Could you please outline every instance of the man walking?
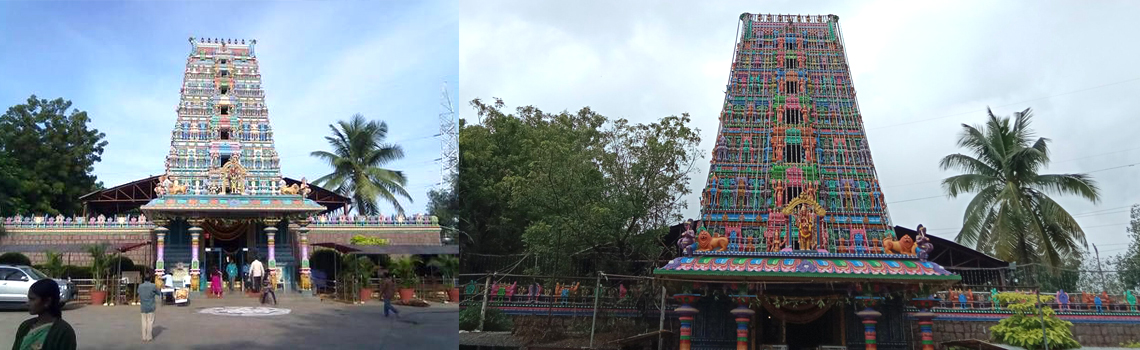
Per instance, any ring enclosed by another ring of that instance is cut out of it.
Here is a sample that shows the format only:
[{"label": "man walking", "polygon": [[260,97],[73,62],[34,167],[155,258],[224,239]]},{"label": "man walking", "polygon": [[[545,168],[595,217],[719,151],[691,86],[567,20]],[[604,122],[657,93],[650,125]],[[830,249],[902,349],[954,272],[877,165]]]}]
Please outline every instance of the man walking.
[{"label": "man walking", "polygon": [[396,287],[393,279],[391,275],[386,275],[381,286],[381,292],[383,297],[384,309],[384,313],[385,317],[388,317],[390,311],[399,317],[399,313],[390,302],[396,291]]},{"label": "man walking", "polygon": [[264,278],[265,271],[263,266],[256,256],[250,267],[250,275],[252,279],[252,285],[256,294],[261,292],[262,285]]},{"label": "man walking", "polygon": [[234,291],[234,287],[235,279],[238,273],[238,269],[236,264],[232,261],[230,257],[227,257],[227,264],[225,268],[226,273],[228,282],[228,288],[231,293]]},{"label": "man walking", "polygon": [[142,283],[137,288],[137,294],[140,298],[141,314],[141,322],[142,340],[149,343],[152,339],[152,330],[154,321],[155,303],[155,297],[161,295],[156,285],[152,282],[153,278],[148,271],[144,276]]}]

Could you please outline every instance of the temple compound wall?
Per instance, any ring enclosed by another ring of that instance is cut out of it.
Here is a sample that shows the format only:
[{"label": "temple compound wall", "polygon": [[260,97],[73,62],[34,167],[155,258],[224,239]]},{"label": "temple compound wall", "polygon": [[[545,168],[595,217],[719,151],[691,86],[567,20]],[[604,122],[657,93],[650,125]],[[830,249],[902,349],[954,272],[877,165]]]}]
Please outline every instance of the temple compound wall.
[{"label": "temple compound wall", "polygon": [[[155,231],[156,225],[144,216],[132,216],[77,218],[35,216],[23,217],[11,217],[0,219],[8,232],[7,236],[0,238],[0,252],[18,252],[27,256],[33,265],[47,262],[45,251],[53,251],[63,254],[64,265],[89,266],[91,258],[85,247],[106,242],[108,255],[119,248],[140,244],[149,244],[122,253],[139,265],[153,266],[156,259],[155,245],[156,241]],[[359,236],[384,239],[387,245],[396,246],[410,245],[421,246],[441,246],[440,227],[435,217],[419,214],[408,217],[318,216],[309,218],[308,242],[312,244],[319,243],[334,243],[351,246],[353,237]],[[300,241],[281,239],[281,243]],[[286,229],[282,234],[296,234]],[[168,252],[172,246],[168,244],[164,247]],[[175,249],[189,247],[174,246]],[[306,248],[306,254],[313,252]]]},{"label": "temple compound wall", "polygon": [[[1113,321],[1087,322],[1074,321],[1071,330],[1074,336],[1083,347],[1119,347],[1121,343],[1133,341],[1140,341],[1140,317],[1135,320],[1130,322],[1121,320],[1116,323],[1107,323]],[[991,340],[990,327],[996,325],[998,321],[937,320],[933,321],[933,337],[935,349],[940,350],[948,348],[941,343],[954,340],[970,339]],[[917,322],[911,322],[911,344],[913,349],[922,349],[920,327]]]}]

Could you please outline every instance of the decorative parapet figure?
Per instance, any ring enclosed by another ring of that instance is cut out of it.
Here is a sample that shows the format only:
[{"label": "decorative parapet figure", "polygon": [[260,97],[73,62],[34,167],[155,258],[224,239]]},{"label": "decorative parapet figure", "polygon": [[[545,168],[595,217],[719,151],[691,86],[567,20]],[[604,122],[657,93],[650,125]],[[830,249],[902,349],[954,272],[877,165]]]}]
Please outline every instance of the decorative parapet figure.
[{"label": "decorative parapet figure", "polygon": [[693,220],[691,219],[685,222],[685,228],[677,242],[679,253],[685,257],[691,257],[696,249],[697,247],[695,234],[693,228]]},{"label": "decorative parapet figure", "polygon": [[1090,310],[1093,309],[1094,300],[1093,296],[1087,293],[1088,292],[1081,292],[1082,301],[1085,305],[1085,308]]},{"label": "decorative parapet figure", "polygon": [[1101,313],[1103,312],[1103,302],[1102,297],[1098,295],[1094,297],[1094,301],[1096,310],[1096,312]]},{"label": "decorative parapet figure", "polygon": [[626,299],[627,293],[627,289],[624,285],[624,283],[620,283],[618,289],[619,293],[618,297],[619,301],[623,301]]},{"label": "decorative parapet figure", "polygon": [[1132,290],[1126,290],[1125,293],[1125,299],[1129,306],[1129,310],[1133,312],[1137,312],[1137,299],[1133,293]]},{"label": "decorative parapet figure", "polygon": [[957,308],[959,298],[959,294],[958,291],[952,289],[948,291],[948,297],[947,299],[950,303],[952,308]]},{"label": "decorative parapet figure", "polygon": [[476,285],[474,280],[472,280],[466,285],[465,290],[465,294],[472,295],[476,293],[476,291],[477,285]]},{"label": "decorative parapet figure", "polygon": [[156,197],[160,197],[166,195],[169,184],[169,180],[166,174],[160,176],[154,190]]},{"label": "decorative parapet figure", "polygon": [[973,308],[975,300],[974,295],[972,289],[968,289],[966,292],[966,300],[968,304],[969,308]]},{"label": "decorative parapet figure", "polygon": [[1058,290],[1056,293],[1056,298],[1058,303],[1058,307],[1060,311],[1068,310],[1071,311],[1071,307],[1069,305],[1070,300],[1068,294],[1062,290]]},{"label": "decorative parapet figure", "polygon": [[505,293],[506,301],[510,302],[512,300],[517,288],[517,281],[512,283],[508,288],[507,286]]},{"label": "decorative parapet figure", "polygon": [[[997,297],[998,296],[998,292],[995,288],[991,288],[990,293],[990,297],[991,307],[995,310],[1000,309],[1001,305],[1000,306],[1000,302]],[[1067,294],[1066,296],[1066,301],[1067,299]]]},{"label": "decorative parapet figure", "polygon": [[926,234],[926,228],[920,224],[917,228],[918,235],[916,240],[917,248],[917,256],[920,261],[926,261],[933,249],[933,245],[930,241]]}]

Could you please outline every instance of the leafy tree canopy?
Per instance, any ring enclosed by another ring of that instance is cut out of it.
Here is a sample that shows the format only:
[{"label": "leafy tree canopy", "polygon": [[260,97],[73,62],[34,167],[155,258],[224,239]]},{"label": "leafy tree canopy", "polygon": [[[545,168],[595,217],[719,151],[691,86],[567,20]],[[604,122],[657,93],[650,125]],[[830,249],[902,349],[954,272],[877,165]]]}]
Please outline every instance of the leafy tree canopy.
[{"label": "leafy tree canopy", "polygon": [[1009,117],[997,117],[990,110],[985,125],[974,126],[964,125],[957,145],[967,150],[969,154],[955,153],[942,158],[940,165],[943,170],[952,169],[962,170],[963,174],[952,176],[941,182],[949,197],[955,197],[968,193],[975,193],[965,212],[962,229],[955,240],[1003,260],[1023,264],[1038,263],[1054,268],[1064,268],[1070,259],[1080,259],[1083,248],[1087,248],[1084,232],[1071,214],[1050,196],[1075,195],[1094,203],[1100,200],[1100,191],[1091,177],[1086,174],[1040,174],[1048,166],[1050,159],[1047,138],[1038,138],[1031,128],[1032,114],[1029,108]]},{"label": "leafy tree canopy", "polygon": [[0,217],[20,214],[75,215],[81,212],[80,196],[102,188],[92,173],[95,163],[100,161],[105,145],[104,134],[95,129],[88,127],[89,119],[86,112],[75,109],[68,113],[73,103],[59,98],[54,100],[38,99],[33,94],[26,103],[10,107],[0,118]]},{"label": "leafy tree canopy", "polygon": [[383,168],[386,164],[403,158],[404,154],[400,145],[385,143],[388,133],[387,123],[366,119],[362,114],[354,114],[350,120],[343,120],[329,126],[332,136],[325,137],[333,151],[315,151],[310,154],[325,161],[333,168],[333,172],[314,180],[314,184],[332,189],[336,192],[351,197],[358,213],[362,215],[379,215],[378,199],[393,205],[399,213],[405,212],[397,197],[412,200],[406,189],[407,177],[400,171]]},{"label": "leafy tree canopy", "polygon": [[1129,237],[1128,247],[1126,252],[1108,259],[1110,265],[1116,270],[1122,289],[1140,290],[1140,205],[1133,205],[1131,209],[1131,220],[1127,230]]},{"label": "leafy tree canopy", "polygon": [[[501,99],[489,105],[475,99],[472,103],[482,120],[480,125],[468,125],[461,119],[459,141],[460,157],[456,189],[457,210],[465,253],[500,254],[530,253],[542,259],[568,258],[592,262],[591,270],[614,272],[631,272],[626,261],[658,258],[663,244],[659,241],[670,225],[682,220],[683,196],[690,193],[689,181],[700,154],[697,148],[700,138],[688,115],[666,117],[649,124],[632,124],[624,119],[609,119],[586,107],[576,112],[546,113],[532,106],[518,108],[513,115],[504,112]],[[558,265],[542,273],[565,273],[575,271],[566,265]]]}]

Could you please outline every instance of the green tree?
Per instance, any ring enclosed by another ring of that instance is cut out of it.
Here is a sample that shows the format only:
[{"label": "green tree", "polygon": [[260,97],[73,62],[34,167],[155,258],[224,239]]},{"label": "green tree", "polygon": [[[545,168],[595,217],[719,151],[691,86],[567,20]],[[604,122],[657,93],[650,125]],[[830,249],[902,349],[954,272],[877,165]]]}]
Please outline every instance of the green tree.
[{"label": "green tree", "polygon": [[573,273],[583,271],[633,272],[629,261],[658,258],[662,245],[660,240],[670,224],[679,222],[685,204],[680,198],[689,193],[690,176],[699,157],[699,131],[688,127],[691,121],[688,115],[666,117],[649,124],[632,124],[623,119],[611,120],[586,107],[576,112],[546,113],[532,106],[518,108],[515,114],[504,113],[501,99],[489,105],[475,99],[472,103],[482,120],[481,124],[468,126],[461,119],[459,173],[456,185],[460,231],[469,234],[469,239],[462,239],[464,253],[503,254],[527,253],[544,258],[546,273]]},{"label": "green tree", "polygon": [[942,180],[942,185],[951,198],[967,193],[976,193],[966,209],[962,228],[955,240],[1003,260],[1021,264],[1038,263],[1054,268],[1064,266],[1066,258],[1079,257],[1082,250],[1087,248],[1084,232],[1074,218],[1049,195],[1075,194],[1094,203],[1099,202],[1099,190],[1088,174],[1039,174],[1049,163],[1050,157],[1047,138],[1036,138],[1030,126],[1032,118],[1031,109],[1013,114],[1013,118],[996,116],[988,110],[988,121],[982,126],[963,125],[963,130],[957,144],[972,154],[951,154],[941,160],[940,166],[943,170],[956,169],[965,173]]},{"label": "green tree", "polygon": [[457,230],[455,221],[459,218],[456,215],[459,205],[456,193],[453,188],[445,188],[443,189],[434,189],[429,191],[428,195],[429,203],[427,207],[429,215],[437,217],[442,229],[442,234],[446,237],[455,239]]},{"label": "green tree", "polygon": [[1126,230],[1130,238],[1128,245],[1127,251],[1123,253],[1108,259],[1108,264],[1117,270],[1117,275],[1121,284],[1123,289],[1140,290],[1140,205],[1133,205],[1130,212],[1131,218],[1130,223]]},{"label": "green tree", "polygon": [[310,155],[324,160],[333,168],[333,172],[314,181],[316,185],[326,187],[351,197],[358,213],[364,215],[377,215],[379,211],[377,200],[383,200],[393,205],[400,214],[404,212],[403,206],[399,203],[397,196],[406,198],[410,203],[411,197],[405,189],[408,181],[403,172],[382,168],[385,164],[403,158],[404,154],[400,145],[384,143],[388,133],[387,123],[367,120],[361,114],[355,114],[349,121],[340,121],[334,125],[328,125],[333,135],[324,137],[332,147],[332,151],[314,151]]},{"label": "green tree", "polygon": [[0,118],[0,199],[0,217],[20,214],[75,215],[81,213],[82,205],[76,198],[102,187],[92,173],[95,163],[100,161],[105,145],[104,134],[87,126],[90,120],[85,111],[73,110],[69,113],[72,103],[61,98],[53,100],[38,99],[33,94],[26,103],[10,107]]}]

